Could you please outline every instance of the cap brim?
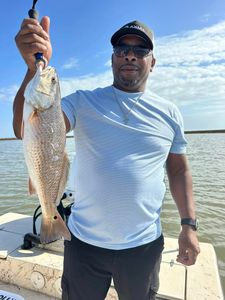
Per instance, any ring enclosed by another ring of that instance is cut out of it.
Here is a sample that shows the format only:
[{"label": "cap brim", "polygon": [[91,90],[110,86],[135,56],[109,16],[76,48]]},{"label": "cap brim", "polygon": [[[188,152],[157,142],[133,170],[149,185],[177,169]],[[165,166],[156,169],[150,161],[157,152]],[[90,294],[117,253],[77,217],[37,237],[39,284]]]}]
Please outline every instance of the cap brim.
[{"label": "cap brim", "polygon": [[126,35],[133,34],[139,36],[144,39],[147,43],[151,50],[153,50],[153,43],[151,39],[143,32],[134,28],[123,28],[114,33],[111,39],[111,43],[113,47],[117,44],[120,38]]}]

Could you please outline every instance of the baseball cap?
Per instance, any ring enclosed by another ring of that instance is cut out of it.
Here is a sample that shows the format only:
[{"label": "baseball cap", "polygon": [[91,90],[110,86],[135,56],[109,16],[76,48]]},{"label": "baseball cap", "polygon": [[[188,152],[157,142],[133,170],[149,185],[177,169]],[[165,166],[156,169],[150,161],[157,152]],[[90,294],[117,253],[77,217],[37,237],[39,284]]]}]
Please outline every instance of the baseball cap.
[{"label": "baseball cap", "polygon": [[120,38],[126,35],[131,34],[137,35],[144,39],[147,43],[151,50],[153,50],[154,44],[154,35],[153,31],[144,24],[139,21],[135,20],[124,25],[117,31],[112,35],[111,39],[111,43],[113,47],[117,44]]}]

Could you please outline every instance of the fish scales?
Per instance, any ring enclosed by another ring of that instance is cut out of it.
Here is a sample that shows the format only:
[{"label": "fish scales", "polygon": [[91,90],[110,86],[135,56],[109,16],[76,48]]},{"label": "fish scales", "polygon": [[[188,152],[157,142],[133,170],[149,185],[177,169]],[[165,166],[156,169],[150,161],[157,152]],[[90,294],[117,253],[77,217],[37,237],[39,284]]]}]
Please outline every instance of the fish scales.
[{"label": "fish scales", "polygon": [[69,167],[69,163],[67,155],[65,151],[66,139],[66,130],[60,100],[61,102],[60,89],[56,72],[54,68],[49,67],[43,70],[39,68],[35,76],[28,85],[25,92],[25,97],[23,121],[23,137],[24,153],[30,179],[29,189],[31,193],[37,193],[42,209],[42,220],[40,237],[41,243],[48,243],[62,237],[69,240],[71,239],[70,233],[64,222],[58,213],[56,207],[59,202],[64,191],[68,175]]}]

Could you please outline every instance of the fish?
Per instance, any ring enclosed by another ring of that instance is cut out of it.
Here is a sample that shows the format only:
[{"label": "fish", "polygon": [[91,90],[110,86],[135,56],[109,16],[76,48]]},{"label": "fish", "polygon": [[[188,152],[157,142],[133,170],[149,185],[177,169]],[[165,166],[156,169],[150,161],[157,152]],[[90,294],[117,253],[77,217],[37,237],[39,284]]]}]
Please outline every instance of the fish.
[{"label": "fish", "polygon": [[67,240],[71,240],[71,235],[69,229],[57,210],[57,206],[60,202],[62,196],[66,185],[69,171],[69,160],[65,149],[66,143],[66,130],[63,113],[61,107],[61,97],[59,79],[55,68],[49,66],[45,68],[39,65],[33,78],[28,84],[25,90],[24,95],[23,119],[21,132],[25,161],[27,166],[29,177],[29,190],[30,194],[37,194],[41,206],[42,214],[40,233],[40,243],[46,244],[57,240],[63,238]]}]

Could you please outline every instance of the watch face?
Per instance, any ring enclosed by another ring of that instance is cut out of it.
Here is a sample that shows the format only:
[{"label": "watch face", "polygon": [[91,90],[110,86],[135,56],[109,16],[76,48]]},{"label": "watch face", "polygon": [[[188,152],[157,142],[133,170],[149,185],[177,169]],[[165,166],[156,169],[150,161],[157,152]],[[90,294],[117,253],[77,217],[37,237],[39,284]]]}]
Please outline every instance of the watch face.
[{"label": "watch face", "polygon": [[196,224],[195,225],[197,231],[199,227],[199,223],[197,218],[196,220]]}]

